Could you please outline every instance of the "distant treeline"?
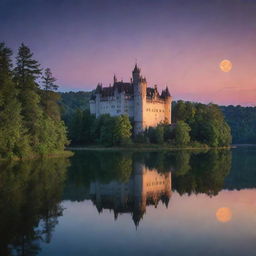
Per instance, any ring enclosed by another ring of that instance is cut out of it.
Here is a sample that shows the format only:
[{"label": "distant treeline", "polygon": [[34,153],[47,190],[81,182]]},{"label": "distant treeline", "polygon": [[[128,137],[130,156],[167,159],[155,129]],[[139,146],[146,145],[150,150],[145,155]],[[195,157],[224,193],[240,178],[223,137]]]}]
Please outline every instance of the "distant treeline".
[{"label": "distant treeline", "polygon": [[12,50],[3,43],[0,43],[0,159],[5,158],[23,158],[54,153],[64,150],[64,146],[68,142],[66,134],[66,129],[64,123],[61,119],[59,104],[60,95],[56,93],[57,87],[55,80],[49,68],[42,70],[39,63],[33,58],[33,54],[27,46],[23,44],[19,47],[15,65],[13,67],[12,58]]},{"label": "distant treeline", "polygon": [[[231,129],[232,139],[232,143],[256,143],[256,107],[229,106],[220,106],[220,108],[224,114],[226,122],[227,122]],[[84,92],[71,92],[61,93],[61,102],[63,117],[70,130],[70,123],[73,116],[77,110],[83,111],[84,110],[89,110],[89,100],[92,92]],[[173,111],[175,104],[178,102],[173,102]],[[173,118],[175,118],[175,114],[173,112]]]},{"label": "distant treeline", "polygon": [[88,144],[102,144],[107,146],[120,145],[125,145],[134,143],[150,144],[148,143],[158,144],[181,145],[199,146],[206,145],[216,147],[229,145],[231,142],[230,128],[225,121],[222,113],[217,105],[211,104],[207,105],[203,104],[186,102],[180,101],[173,104],[173,122],[176,124],[172,126],[164,123],[159,124],[157,127],[150,127],[144,132],[135,136],[133,133],[133,120],[128,118],[127,116],[111,117],[108,115],[103,115],[98,118],[90,114],[88,101],[92,92],[70,92],[68,93],[62,93],[61,103],[63,112],[63,116],[69,131],[69,137],[73,144],[77,144],[81,145]]},{"label": "distant treeline", "polygon": [[256,107],[243,107],[239,105],[237,106],[221,106],[221,110],[223,111],[225,118],[227,122],[231,128],[233,139],[233,143],[241,143],[255,144],[256,142]]}]

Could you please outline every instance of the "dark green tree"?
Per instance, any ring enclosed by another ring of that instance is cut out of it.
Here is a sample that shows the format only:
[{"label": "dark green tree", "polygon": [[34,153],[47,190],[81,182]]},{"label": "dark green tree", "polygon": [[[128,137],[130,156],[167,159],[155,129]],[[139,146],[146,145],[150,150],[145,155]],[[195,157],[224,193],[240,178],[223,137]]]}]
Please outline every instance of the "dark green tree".
[{"label": "dark green tree", "polygon": [[28,88],[33,89],[38,88],[38,84],[34,82],[41,74],[40,64],[35,60],[33,58],[33,54],[27,46],[22,43],[20,47],[19,48],[18,55],[16,59],[15,77],[17,82],[18,82],[19,87],[24,90],[24,89]]},{"label": "dark green tree", "polygon": [[67,144],[66,131],[64,124],[60,119],[60,113],[57,101],[59,99],[57,94],[47,89],[47,97],[43,97],[43,94],[38,85],[37,80],[41,72],[40,65],[37,61],[33,59],[33,54],[28,47],[23,44],[19,47],[16,66],[14,70],[15,75],[14,79],[19,89],[19,93],[18,97],[21,104],[21,113],[23,120],[23,124],[26,130],[32,150],[37,154],[47,154],[64,149],[64,145]]},{"label": "dark green tree", "polygon": [[36,149],[37,145],[41,143],[39,138],[40,134],[40,127],[43,115],[43,112],[40,106],[40,102],[39,87],[36,80],[41,73],[40,66],[38,62],[32,58],[33,54],[28,47],[23,44],[21,44],[18,52],[16,66],[14,70],[15,72],[15,81],[19,89],[19,99],[21,103],[21,113],[23,117],[23,123],[29,135],[30,139],[30,144],[33,149]]},{"label": "dark green tree", "polygon": [[176,145],[182,145],[180,146],[187,145],[190,141],[190,135],[189,133],[191,130],[188,124],[183,121],[178,121],[175,128],[175,141]]},{"label": "dark green tree", "polygon": [[41,76],[42,82],[42,89],[44,89],[40,91],[41,97],[41,103],[43,107],[44,111],[49,116],[53,119],[57,121],[61,120],[60,113],[60,107],[59,105],[60,95],[54,91],[57,91],[58,87],[55,83],[56,79],[49,68],[46,68],[42,77]]},{"label": "dark green tree", "polygon": [[232,139],[231,135],[231,131],[227,123],[224,118],[223,114],[218,106],[214,104],[209,104],[207,105],[199,103],[195,103],[179,101],[173,106],[173,118],[176,122],[180,121],[184,121],[190,126],[191,130],[190,135],[192,141],[197,141],[204,144],[215,147],[221,146],[225,146],[230,145]]},{"label": "dark green tree", "polygon": [[131,134],[132,127],[128,116],[126,115],[122,115],[114,118],[114,122],[113,137],[113,144],[116,145],[123,145],[129,143],[132,132]]},{"label": "dark green tree", "polygon": [[52,73],[50,69],[51,68],[46,68],[44,72],[44,75],[42,77],[42,82],[43,90],[50,91],[56,91],[58,89],[58,85],[55,84],[56,80],[55,76],[54,78]]},{"label": "dark green tree", "polygon": [[4,43],[0,43],[0,158],[12,157],[16,156],[20,157],[24,156],[29,153],[28,137],[25,134],[25,130],[22,124],[21,106],[17,98],[18,91],[13,80],[11,66],[12,68],[11,59],[12,51],[6,47]]},{"label": "dark green tree", "polygon": [[162,125],[158,125],[155,129],[155,133],[156,143],[159,144],[163,144],[164,140],[164,127]]},{"label": "dark green tree", "polygon": [[99,122],[101,123],[102,121],[102,126],[100,126],[100,141],[103,145],[108,146],[113,146],[114,144],[114,136],[115,122],[115,118],[108,115],[105,115],[100,118],[103,120]]}]

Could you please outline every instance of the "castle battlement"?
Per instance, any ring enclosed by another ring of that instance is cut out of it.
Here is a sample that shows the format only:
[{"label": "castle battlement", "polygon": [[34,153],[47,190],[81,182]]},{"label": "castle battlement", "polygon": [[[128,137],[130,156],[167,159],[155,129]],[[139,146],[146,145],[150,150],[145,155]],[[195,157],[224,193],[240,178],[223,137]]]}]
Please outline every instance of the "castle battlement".
[{"label": "castle battlement", "polygon": [[140,71],[136,63],[130,82],[117,81],[116,75],[115,77],[114,75],[113,84],[104,88],[102,84],[98,84],[95,91],[90,100],[90,110],[91,114],[95,114],[97,117],[103,114],[109,114],[112,116],[127,115],[134,120],[135,128],[135,133],[141,132],[146,128],[151,126],[153,127],[162,122],[171,124],[171,107],[172,97],[167,86],[160,94],[156,85],[153,87],[148,87],[146,78],[141,76]]}]

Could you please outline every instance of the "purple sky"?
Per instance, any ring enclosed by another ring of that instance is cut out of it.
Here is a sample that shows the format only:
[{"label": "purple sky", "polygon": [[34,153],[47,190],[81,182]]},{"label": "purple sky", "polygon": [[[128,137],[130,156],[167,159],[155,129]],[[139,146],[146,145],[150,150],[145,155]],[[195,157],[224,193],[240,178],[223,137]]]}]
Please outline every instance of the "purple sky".
[{"label": "purple sky", "polygon": [[[95,0],[87,1],[75,0],[71,1],[65,0],[0,0],[0,40],[5,42],[16,51],[21,42],[27,44],[34,53],[34,57],[45,67],[50,67],[57,79],[62,91],[71,90],[90,90],[95,88],[98,81],[107,85],[112,82],[114,72],[118,79],[129,80],[136,59],[150,85],[157,84],[161,89],[167,84],[175,100],[179,99],[227,104],[255,105],[256,99],[256,0],[152,0]],[[219,62],[224,59],[229,59],[233,64],[232,72],[224,73],[219,68]]]}]

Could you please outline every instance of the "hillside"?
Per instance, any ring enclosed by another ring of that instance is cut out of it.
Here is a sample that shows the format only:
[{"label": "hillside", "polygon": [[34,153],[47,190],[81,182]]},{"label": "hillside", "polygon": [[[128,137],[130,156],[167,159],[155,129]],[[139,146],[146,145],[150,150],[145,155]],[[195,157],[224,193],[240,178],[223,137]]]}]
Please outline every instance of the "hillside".
[{"label": "hillside", "polygon": [[256,143],[256,107],[250,107],[234,106],[230,105],[232,106],[221,106],[221,110],[223,111],[225,118],[227,122],[231,128],[233,139],[233,143],[250,143],[248,144]]},{"label": "hillside", "polygon": [[60,93],[61,97],[59,104],[60,103],[62,115],[62,119],[67,123],[75,112],[79,109],[82,110],[89,109],[89,100],[91,96],[92,92],[91,91],[87,92],[83,91],[75,92],[69,91],[71,92],[66,92]]}]

